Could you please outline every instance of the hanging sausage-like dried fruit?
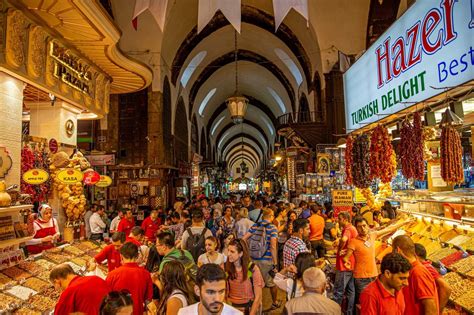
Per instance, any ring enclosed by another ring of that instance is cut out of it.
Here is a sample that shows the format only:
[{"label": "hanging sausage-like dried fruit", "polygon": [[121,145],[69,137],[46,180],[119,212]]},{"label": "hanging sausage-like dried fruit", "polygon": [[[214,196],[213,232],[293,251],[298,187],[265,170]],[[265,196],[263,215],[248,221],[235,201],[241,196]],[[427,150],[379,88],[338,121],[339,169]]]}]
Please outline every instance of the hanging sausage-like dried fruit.
[{"label": "hanging sausage-like dried fruit", "polygon": [[452,184],[462,183],[464,179],[462,159],[462,151],[461,140],[459,134],[456,130],[453,125],[446,125],[442,127],[440,147],[441,147],[441,176],[447,183]]},{"label": "hanging sausage-like dried fruit", "polygon": [[402,123],[400,134],[401,139],[399,148],[400,154],[400,159],[402,163],[402,174],[407,178],[411,178],[420,180],[424,180],[424,170],[423,147],[423,131],[420,113],[415,113],[413,124],[412,124],[406,120]]},{"label": "hanging sausage-like dried fruit", "polygon": [[383,183],[391,182],[396,172],[396,159],[390,137],[387,129],[379,124],[372,132],[370,142],[370,178],[373,179],[380,178]]},{"label": "hanging sausage-like dried fruit", "polygon": [[352,171],[353,159],[352,153],[354,140],[353,140],[352,136],[350,136],[346,139],[345,158],[345,162],[346,180],[346,184],[348,185],[352,185],[353,183]]},{"label": "hanging sausage-like dried fruit", "polygon": [[369,140],[368,135],[364,134],[357,137],[354,141],[352,153],[353,162],[352,165],[352,172],[353,182],[356,187],[361,188],[365,188],[369,187],[371,183],[369,162],[370,158],[369,145]]}]

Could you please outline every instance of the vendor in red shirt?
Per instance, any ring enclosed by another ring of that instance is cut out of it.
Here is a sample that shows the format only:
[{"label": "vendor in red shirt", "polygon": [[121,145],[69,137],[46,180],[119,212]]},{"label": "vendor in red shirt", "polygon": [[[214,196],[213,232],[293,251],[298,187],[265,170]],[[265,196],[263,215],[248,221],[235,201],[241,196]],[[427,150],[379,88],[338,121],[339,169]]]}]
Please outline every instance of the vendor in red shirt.
[{"label": "vendor in red shirt", "polygon": [[47,204],[43,204],[38,208],[39,216],[33,223],[34,234],[32,239],[26,242],[28,252],[30,255],[35,254],[41,253],[43,251],[54,247],[54,242],[59,239],[60,235],[58,224],[56,219],[52,215],[52,208]]},{"label": "vendor in red shirt", "polygon": [[76,275],[71,266],[67,264],[62,264],[55,267],[50,274],[50,280],[58,290],[63,290],[55,308],[54,314],[63,315],[74,313],[80,313],[88,315],[95,315],[99,314],[100,305],[104,297],[110,292],[110,288],[104,280],[96,276],[85,276],[83,277]]},{"label": "vendor in red shirt", "polygon": [[449,283],[443,279],[437,270],[432,265],[431,261],[427,260],[427,253],[425,247],[421,244],[415,242],[415,252],[418,259],[427,269],[433,277],[437,286],[439,303],[440,307],[440,315],[448,302],[452,289]]},{"label": "vendor in red shirt", "polygon": [[392,243],[393,251],[399,253],[407,259],[412,266],[408,281],[408,286],[403,289],[406,308],[405,315],[431,315],[440,314],[438,294],[436,283],[429,271],[417,259],[415,251],[415,244],[408,235],[400,235],[395,238]]},{"label": "vendor in red shirt", "polygon": [[118,232],[124,232],[127,237],[130,234],[131,230],[135,225],[135,222],[132,211],[131,209],[127,209],[123,218],[121,219],[117,229]]},{"label": "vendor in red shirt", "polygon": [[150,273],[145,269],[138,266],[137,262],[139,250],[137,245],[127,241],[121,248],[120,251],[122,262],[122,266],[109,273],[106,280],[107,284],[115,291],[128,290],[131,294],[134,304],[134,315],[143,315],[146,301],[151,301],[153,296],[153,286]]},{"label": "vendor in red shirt", "polygon": [[140,248],[143,244],[142,245],[144,235],[144,231],[141,227],[137,226],[134,226],[131,230],[130,234],[126,237],[126,242],[130,242],[135,244],[136,245]]},{"label": "vendor in red shirt", "polygon": [[97,264],[100,264],[107,260],[108,271],[110,272],[121,266],[121,259],[119,251],[121,247],[125,242],[126,238],[124,232],[115,232],[112,237],[112,244],[108,245],[104,248],[89,262],[89,266],[88,270],[90,271],[95,270]]},{"label": "vendor in red shirt", "polygon": [[156,235],[159,228],[161,224],[162,224],[160,219],[158,216],[158,210],[152,210],[149,217],[146,218],[142,223],[141,227],[144,231],[145,239],[146,242],[154,243],[156,239]]},{"label": "vendor in red shirt", "polygon": [[408,286],[408,279],[411,266],[408,260],[398,253],[390,253],[383,257],[381,265],[381,273],[376,280],[369,284],[362,292],[360,298],[361,314],[368,315],[403,315],[405,311],[405,299],[401,288]]}]

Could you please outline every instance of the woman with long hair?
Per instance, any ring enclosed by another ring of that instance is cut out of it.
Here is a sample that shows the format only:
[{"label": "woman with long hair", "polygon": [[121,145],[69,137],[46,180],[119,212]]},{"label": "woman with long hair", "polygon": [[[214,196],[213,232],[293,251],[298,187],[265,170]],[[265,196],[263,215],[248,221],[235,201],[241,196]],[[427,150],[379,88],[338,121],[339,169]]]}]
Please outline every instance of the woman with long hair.
[{"label": "woman with long hair", "polygon": [[229,243],[227,255],[227,261],[225,265],[225,270],[228,275],[227,283],[228,293],[228,299],[232,304],[232,306],[242,311],[246,315],[256,315],[261,313],[262,295],[262,290],[264,286],[264,280],[258,267],[251,261],[247,244],[242,239],[235,239]]},{"label": "woman with long hair", "polygon": [[176,315],[180,309],[194,303],[195,301],[193,290],[188,283],[187,280],[184,266],[178,261],[170,261],[165,264],[158,278],[154,281],[160,290],[161,296],[158,306],[157,314]]},{"label": "woman with long hair", "polygon": [[223,212],[222,217],[216,220],[217,227],[216,228],[216,236],[219,238],[221,243],[231,234],[234,232],[235,220],[232,216],[233,208],[230,206],[225,206],[223,210]]},{"label": "woman with long hair", "polygon": [[[289,301],[292,298],[303,296],[304,290],[302,283],[303,274],[305,270],[311,267],[316,267],[315,257],[309,252],[303,252],[298,254],[295,260],[295,265],[291,265],[284,268],[274,276],[276,277],[273,280],[276,285],[281,289],[287,292],[287,297]],[[291,272],[296,274],[296,281],[292,278],[286,276],[287,272]]]},{"label": "woman with long hair", "polygon": [[218,240],[216,237],[212,236],[208,236],[205,240],[205,248],[206,252],[198,257],[197,265],[200,267],[205,264],[212,263],[219,265],[223,270],[224,268],[224,263],[225,259],[224,255],[219,252],[220,245]]}]

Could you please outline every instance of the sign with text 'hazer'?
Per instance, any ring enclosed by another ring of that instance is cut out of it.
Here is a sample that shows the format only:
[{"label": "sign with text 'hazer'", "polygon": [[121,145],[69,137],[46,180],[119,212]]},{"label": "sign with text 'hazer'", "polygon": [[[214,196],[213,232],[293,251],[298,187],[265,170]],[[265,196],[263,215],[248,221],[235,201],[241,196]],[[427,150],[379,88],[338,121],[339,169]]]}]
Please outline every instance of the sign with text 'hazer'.
[{"label": "sign with text 'hazer'", "polygon": [[427,99],[440,93],[440,90],[432,88],[455,87],[474,79],[474,0],[418,0],[388,29],[354,64],[344,75],[344,86],[346,121],[346,128],[351,131],[377,121],[386,115],[398,112],[413,104]]}]

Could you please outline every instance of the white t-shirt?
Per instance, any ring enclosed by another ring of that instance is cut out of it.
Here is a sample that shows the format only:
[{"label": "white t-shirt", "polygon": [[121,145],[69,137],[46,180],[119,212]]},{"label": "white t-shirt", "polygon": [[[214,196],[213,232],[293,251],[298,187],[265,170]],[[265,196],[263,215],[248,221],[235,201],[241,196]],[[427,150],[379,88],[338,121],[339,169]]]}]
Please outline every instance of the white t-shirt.
[{"label": "white t-shirt", "polygon": [[169,299],[172,298],[178,298],[181,302],[184,308],[188,306],[188,304],[187,300],[185,296],[182,292],[183,291],[178,290],[174,290],[170,296]]},{"label": "white t-shirt", "polygon": [[209,257],[208,257],[207,253],[203,253],[205,254],[200,255],[198,259],[198,263],[200,262],[203,264],[214,263],[212,264],[220,265],[224,263],[225,262],[225,258],[223,254],[219,253],[216,254],[218,254],[217,258],[213,261],[209,261]]},{"label": "white t-shirt", "polygon": [[[201,303],[199,302],[184,308],[182,308],[178,311],[178,315],[195,315],[199,314],[198,311],[198,305]],[[244,314],[240,311],[226,304],[225,303],[223,309],[220,315],[242,315]]]}]

